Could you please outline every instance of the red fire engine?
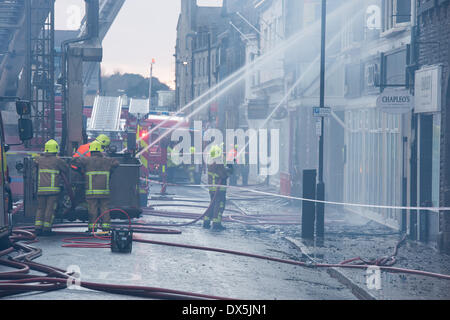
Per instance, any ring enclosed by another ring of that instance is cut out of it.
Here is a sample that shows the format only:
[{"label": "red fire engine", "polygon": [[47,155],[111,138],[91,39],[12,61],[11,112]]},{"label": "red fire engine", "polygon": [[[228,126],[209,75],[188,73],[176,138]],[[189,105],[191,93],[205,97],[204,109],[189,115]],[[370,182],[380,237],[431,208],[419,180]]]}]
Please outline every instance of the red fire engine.
[{"label": "red fire engine", "polygon": [[[167,112],[152,112],[146,120],[140,121],[137,131],[138,145],[140,152],[144,150],[140,157],[143,168],[142,173],[143,178],[151,177],[149,178],[163,179],[170,164],[167,155],[167,150],[172,134],[167,132],[172,129],[189,130],[189,123],[187,119],[183,117],[177,116]],[[164,135],[164,138],[160,138]]]}]

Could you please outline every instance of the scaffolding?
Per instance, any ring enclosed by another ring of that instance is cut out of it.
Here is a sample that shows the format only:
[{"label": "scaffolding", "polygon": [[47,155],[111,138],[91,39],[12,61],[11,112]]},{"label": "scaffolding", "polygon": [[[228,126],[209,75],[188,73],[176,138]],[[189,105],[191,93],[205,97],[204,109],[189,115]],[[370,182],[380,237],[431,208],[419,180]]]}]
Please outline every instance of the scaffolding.
[{"label": "scaffolding", "polygon": [[32,141],[30,147],[42,147],[47,140],[55,138],[55,77],[54,70],[55,62],[54,47],[55,15],[54,4],[55,0],[26,0],[27,27],[27,60],[26,69],[28,73],[29,84],[28,89],[28,95],[29,99],[32,104],[32,118],[34,123],[35,137]]}]

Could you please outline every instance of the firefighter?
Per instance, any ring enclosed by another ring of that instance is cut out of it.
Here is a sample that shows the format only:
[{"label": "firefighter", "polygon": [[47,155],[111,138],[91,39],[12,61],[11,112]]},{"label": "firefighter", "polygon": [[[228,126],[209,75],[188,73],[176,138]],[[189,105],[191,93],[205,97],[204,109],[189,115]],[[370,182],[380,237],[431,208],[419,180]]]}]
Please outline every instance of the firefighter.
[{"label": "firefighter", "polygon": [[191,184],[196,184],[197,179],[196,178],[196,171],[195,158],[195,154],[196,150],[194,146],[193,145],[190,149],[191,159],[191,163],[187,165],[188,175],[189,173],[189,179]]},{"label": "firefighter", "polygon": [[236,148],[238,150],[237,155],[237,166],[238,176],[242,176],[242,186],[248,186],[249,173],[250,169],[249,164],[249,154],[245,149],[245,145],[243,149],[239,149],[237,145]]},{"label": "firefighter", "polygon": [[61,191],[59,180],[59,176],[63,174],[67,175],[69,171],[69,166],[62,160],[57,157],[57,153],[59,152],[59,144],[54,140],[49,140],[45,145],[44,155],[35,159],[38,169],[38,208],[35,220],[35,230],[37,235],[50,235],[59,194]]},{"label": "firefighter", "polygon": [[172,141],[167,148],[167,178],[169,183],[174,183],[175,181],[174,179],[176,167],[175,163],[172,160],[172,153],[174,145],[174,144]]},{"label": "firefighter", "polygon": [[236,186],[239,175],[239,173],[237,169],[238,167],[238,158],[237,160],[238,153],[237,149],[238,149],[237,145],[233,145],[235,146],[231,146],[230,150],[227,155],[227,162],[228,164],[232,164],[234,168],[233,173],[230,177],[230,186]]},{"label": "firefighter", "polygon": [[210,158],[212,163],[208,165],[208,180],[211,203],[207,213],[204,218],[203,227],[207,229],[211,228],[211,220],[213,230],[220,231],[226,229],[222,224],[222,216],[225,210],[226,196],[226,187],[221,187],[226,185],[228,177],[232,174],[232,166],[225,167],[223,163],[223,156],[222,148],[218,146],[213,146],[210,150]]},{"label": "firefighter", "polygon": [[119,166],[119,161],[110,158],[104,157],[102,153],[103,147],[101,143],[97,141],[95,141],[90,144],[90,157],[76,158],[73,161],[75,165],[82,168],[85,179],[85,195],[88,206],[89,222],[88,231],[96,232],[97,228],[94,224],[99,216],[99,214],[103,214],[101,228],[104,232],[109,232],[111,228],[109,209],[110,187],[110,179],[112,170],[113,170]]},{"label": "firefighter", "polygon": [[[81,157],[90,157],[90,151],[89,149],[92,142],[84,145],[80,146],[73,156],[74,158]],[[107,136],[103,134],[102,134],[97,137],[95,141],[99,142],[102,146],[102,152],[103,152],[110,146],[111,142],[110,138]]]},{"label": "firefighter", "polygon": [[[74,192],[75,198],[75,203],[80,205],[83,201],[84,195],[84,187],[83,176],[80,170],[76,165],[72,164],[72,181],[75,182]],[[90,142],[79,147],[73,156],[73,158],[83,158],[91,156],[90,150],[90,146],[93,142]],[[106,150],[110,146],[111,142],[109,137],[103,134],[102,134],[97,137],[95,141],[99,142],[102,146],[102,152]]]}]

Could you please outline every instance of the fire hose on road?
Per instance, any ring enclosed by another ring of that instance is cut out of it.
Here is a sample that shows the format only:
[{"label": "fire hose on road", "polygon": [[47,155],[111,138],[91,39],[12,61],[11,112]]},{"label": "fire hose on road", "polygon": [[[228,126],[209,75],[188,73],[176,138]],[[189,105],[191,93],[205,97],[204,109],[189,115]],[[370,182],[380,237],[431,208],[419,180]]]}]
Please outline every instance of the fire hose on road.
[{"label": "fire hose on road", "polygon": [[[43,254],[40,250],[32,247],[25,243],[23,244],[17,241],[32,242],[36,240],[35,235],[25,230],[15,230],[12,237],[13,247],[0,252],[0,264],[18,270],[0,273],[0,297],[4,297],[29,292],[45,292],[64,289],[72,283],[70,276],[62,270],[29,261]],[[272,257],[232,250],[173,243],[141,239],[134,237],[135,242],[176,247],[190,249],[209,251],[246,257],[310,268],[350,268],[363,270],[377,264],[381,271],[431,277],[450,281],[450,275],[441,274],[418,270],[392,267],[399,247],[404,240],[403,238],[396,246],[392,256],[368,262],[358,258],[351,259],[338,264],[315,264]],[[111,293],[158,299],[227,299],[208,295],[202,295],[167,289],[149,287],[100,284],[80,281],[79,285],[84,288]],[[5,255],[11,254],[18,250],[26,252],[9,260],[3,259]],[[31,275],[29,271],[36,271],[47,274],[45,276]],[[359,260],[366,263],[350,264]]]},{"label": "fire hose on road", "polygon": [[[38,240],[35,235],[28,230],[33,227],[26,227],[22,229],[15,229],[11,237],[12,247],[0,252],[0,265],[16,269],[15,271],[0,272],[0,298],[28,292],[46,292],[64,289],[73,284],[74,278],[62,270],[30,261],[42,255],[42,251],[30,245]],[[315,269],[338,268],[343,268],[365,270],[370,267],[377,266],[381,271],[388,272],[430,277],[445,280],[450,280],[450,275],[435,273],[426,271],[394,267],[399,248],[405,240],[405,236],[397,244],[393,253],[388,256],[372,260],[366,260],[360,257],[352,258],[337,264],[296,261],[226,249],[166,242],[144,239],[134,236],[133,241],[138,243],[169,246],[194,250],[200,250],[251,258]],[[84,288],[103,292],[140,297],[159,299],[228,299],[221,297],[211,296],[160,288],[137,286],[101,284],[81,281],[78,285]],[[108,237],[95,236],[66,239],[67,247],[96,248],[110,248]],[[154,228],[147,224],[139,224],[133,223],[129,220],[128,226],[138,233],[150,233],[179,234],[176,230]],[[190,218],[195,220],[184,224],[173,224],[173,226],[182,226],[194,224],[206,215],[210,207],[208,207],[203,215],[195,214],[179,213],[181,218]],[[55,228],[79,227],[83,224],[72,224],[70,225],[56,225]],[[58,232],[57,235],[80,235],[80,233]],[[102,243],[83,241],[93,239],[107,241]],[[257,218],[267,218],[271,215],[258,215]],[[39,272],[45,275],[29,274],[32,272]],[[242,219],[249,219],[248,217],[238,216]],[[1,258],[10,255],[9,259]],[[19,253],[13,257],[13,253]],[[235,218],[230,215],[231,220]]]},{"label": "fire hose on road", "polygon": [[[30,242],[36,240],[36,236],[28,231],[22,230],[15,230],[11,238],[12,242],[12,247],[0,252],[0,265],[16,269],[16,271],[0,272],[0,297],[4,297],[31,292],[46,292],[65,289],[72,285],[77,281],[71,275],[60,269],[36,263],[31,261],[42,254],[41,250],[19,243],[18,240]],[[76,284],[83,288],[116,294],[156,299],[217,299],[224,300],[228,298],[214,296],[161,288],[140,286],[120,285],[103,284],[81,281]],[[4,259],[4,257],[18,251],[26,251],[17,256]],[[35,271],[45,275],[34,275],[29,273]]]}]

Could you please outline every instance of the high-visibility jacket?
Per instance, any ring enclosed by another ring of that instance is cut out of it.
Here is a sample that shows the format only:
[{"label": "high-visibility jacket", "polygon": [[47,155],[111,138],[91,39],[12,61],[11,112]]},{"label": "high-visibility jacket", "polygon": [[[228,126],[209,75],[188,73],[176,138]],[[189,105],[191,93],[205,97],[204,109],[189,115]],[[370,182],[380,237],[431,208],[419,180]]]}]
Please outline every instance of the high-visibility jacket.
[{"label": "high-visibility jacket", "polygon": [[234,148],[230,150],[227,155],[227,162],[234,162],[238,163],[238,158],[237,160],[238,153],[236,149]]},{"label": "high-visibility jacket", "polygon": [[171,156],[173,149],[170,147],[168,147],[167,150],[167,167],[169,168],[176,167],[175,163],[172,160],[172,154]]},{"label": "high-visibility jacket", "polygon": [[[90,143],[80,146],[73,156],[73,158],[80,158],[89,157],[91,156],[90,149]],[[71,165],[71,167],[75,170],[79,169],[74,165]]]},{"label": "high-visibility jacket", "polygon": [[56,154],[44,154],[43,156],[39,157],[35,160],[38,166],[38,195],[44,196],[45,195],[54,195],[58,194],[61,190],[60,185],[60,174],[67,174],[69,170],[69,166],[62,160],[57,157]]},{"label": "high-visibility jacket", "polygon": [[83,168],[83,170],[85,177],[85,191],[86,199],[96,199],[109,198],[110,194],[110,185],[111,171],[120,165],[118,161],[110,158],[105,157],[100,153],[92,153],[91,157],[77,158],[74,159],[74,164]]},{"label": "high-visibility jacket", "polygon": [[[213,163],[208,166],[208,184],[210,185],[209,190],[209,191],[214,192],[217,190],[217,185],[226,185],[227,183],[228,173],[224,165],[225,164],[221,164]],[[225,191],[226,189],[227,188],[221,187],[220,188],[221,191]]]},{"label": "high-visibility jacket", "polygon": [[80,146],[73,156],[74,158],[81,157],[90,157],[91,155],[90,150],[89,152],[90,147],[90,143]]}]

